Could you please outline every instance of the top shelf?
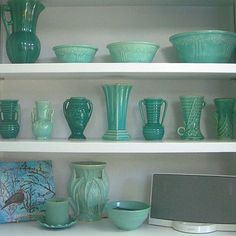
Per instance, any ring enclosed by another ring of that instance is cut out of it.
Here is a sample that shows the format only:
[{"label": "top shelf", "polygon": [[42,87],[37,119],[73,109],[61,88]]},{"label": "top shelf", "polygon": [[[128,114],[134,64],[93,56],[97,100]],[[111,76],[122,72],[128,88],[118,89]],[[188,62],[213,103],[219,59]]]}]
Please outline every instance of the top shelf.
[{"label": "top shelf", "polygon": [[135,79],[199,79],[236,79],[236,64],[226,64],[204,63],[36,63],[34,64],[0,64],[0,78],[3,79],[63,79],[81,79],[105,77],[109,78],[120,79],[127,77],[131,77]]},{"label": "top shelf", "polygon": [[151,5],[157,5],[172,6],[170,5],[177,6],[217,6],[232,5],[234,0],[66,0],[68,1],[62,0],[42,0],[43,3],[47,6],[129,6],[146,5],[144,6]]}]

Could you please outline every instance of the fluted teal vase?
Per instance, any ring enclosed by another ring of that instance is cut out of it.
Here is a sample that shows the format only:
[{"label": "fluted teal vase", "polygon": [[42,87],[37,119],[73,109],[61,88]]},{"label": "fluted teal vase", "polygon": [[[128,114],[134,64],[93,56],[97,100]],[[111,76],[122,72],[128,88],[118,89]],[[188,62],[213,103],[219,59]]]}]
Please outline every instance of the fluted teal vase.
[{"label": "fluted teal vase", "polygon": [[215,98],[214,101],[216,108],[215,116],[217,124],[216,131],[217,129],[217,138],[220,139],[233,139],[234,135],[234,129],[235,111],[234,113],[235,99],[233,98]]},{"label": "fluted teal vase", "polygon": [[130,137],[126,128],[126,119],[127,115],[128,103],[129,96],[132,86],[127,84],[114,84],[110,85],[106,84],[107,85],[103,85],[103,90],[105,95],[106,101],[107,113],[108,129],[105,134],[104,133],[103,139],[121,141],[128,140]]},{"label": "fluted teal vase", "polygon": [[79,212],[78,216],[79,220],[84,221],[93,221],[100,220],[106,203],[107,203],[108,197],[109,187],[108,178],[105,171],[106,162],[96,162],[90,161],[88,162],[84,161],[82,162],[75,162],[71,163],[72,174],[71,179],[68,186],[68,190],[69,194],[77,208],[77,212]]}]

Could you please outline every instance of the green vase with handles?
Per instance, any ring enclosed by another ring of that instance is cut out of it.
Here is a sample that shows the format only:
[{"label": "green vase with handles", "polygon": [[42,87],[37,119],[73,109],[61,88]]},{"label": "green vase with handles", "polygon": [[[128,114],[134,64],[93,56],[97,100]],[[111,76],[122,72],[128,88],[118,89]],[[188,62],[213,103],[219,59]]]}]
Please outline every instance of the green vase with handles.
[{"label": "green vase with handles", "polygon": [[7,34],[6,47],[7,55],[9,59],[12,63],[34,63],[38,59],[40,52],[41,48],[40,41],[36,34],[36,27],[38,18],[40,13],[45,9],[44,5],[40,1],[36,0],[9,0],[6,4],[2,6],[2,18]]},{"label": "green vase with handles", "polygon": [[215,115],[217,125],[216,129],[217,133],[217,138],[220,139],[233,139],[234,137],[234,129],[235,113],[234,108],[236,99],[232,98],[216,98],[215,97],[214,102],[216,108]]},{"label": "green vase with handles", "polygon": [[91,101],[88,99],[84,97],[70,97],[72,98],[66,100],[63,104],[63,111],[68,124],[71,131],[71,136],[70,134],[69,139],[86,139],[85,135],[83,133],[86,127],[86,126],[90,119],[93,110],[93,106]]},{"label": "green vase with handles", "polygon": [[126,128],[126,120],[128,105],[128,101],[130,93],[132,86],[127,84],[106,84],[102,86],[105,96],[107,110],[107,114],[108,128],[106,132],[103,136],[103,139],[110,140],[118,141],[122,141],[129,140],[130,136]]},{"label": "green vase with handles", "polygon": [[[139,109],[143,123],[143,135],[146,140],[160,140],[163,138],[164,134],[164,130],[163,123],[166,113],[167,105],[167,101],[161,98],[146,98],[140,101],[139,102]],[[162,115],[161,113],[161,109],[164,105]]]},{"label": "green vase with handles", "polygon": [[200,140],[204,139],[204,137],[201,131],[200,126],[201,117],[202,109],[204,108],[206,104],[203,96],[180,96],[180,101],[182,109],[183,116],[184,122],[184,126],[177,129],[177,132],[182,139],[189,140]]},{"label": "green vase with handles", "polygon": [[76,211],[78,212],[78,216],[79,220],[84,221],[96,221],[101,219],[104,208],[108,200],[109,184],[107,175],[105,171],[106,164],[105,162],[83,161],[81,162],[75,162],[71,163],[71,167],[72,173],[71,178],[69,182],[68,188],[68,192],[73,201],[76,206]]}]

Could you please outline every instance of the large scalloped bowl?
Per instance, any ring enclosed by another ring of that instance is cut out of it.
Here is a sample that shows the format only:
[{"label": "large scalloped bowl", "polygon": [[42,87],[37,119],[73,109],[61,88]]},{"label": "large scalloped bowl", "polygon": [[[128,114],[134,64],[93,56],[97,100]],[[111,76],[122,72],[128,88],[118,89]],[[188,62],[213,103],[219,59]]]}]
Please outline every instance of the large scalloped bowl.
[{"label": "large scalloped bowl", "polygon": [[229,62],[236,48],[236,33],[226,31],[214,30],[206,30],[204,31],[188,32],[176,34],[170,37],[169,39],[172,44],[176,50],[178,58],[181,62],[194,63],[225,63]]}]

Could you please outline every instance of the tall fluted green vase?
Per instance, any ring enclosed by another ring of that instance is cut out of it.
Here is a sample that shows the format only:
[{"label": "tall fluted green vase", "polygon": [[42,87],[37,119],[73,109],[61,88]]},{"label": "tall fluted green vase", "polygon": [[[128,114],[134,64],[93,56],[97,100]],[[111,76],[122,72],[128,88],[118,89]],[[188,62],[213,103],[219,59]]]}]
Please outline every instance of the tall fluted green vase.
[{"label": "tall fluted green vase", "polygon": [[103,139],[121,141],[128,140],[130,137],[126,128],[126,121],[128,105],[128,101],[130,93],[132,86],[127,84],[106,84],[102,87],[104,92],[106,101],[107,113],[108,129],[104,135],[103,134]]},{"label": "tall fluted green vase", "polygon": [[13,63],[34,63],[38,59],[40,52],[41,47],[40,42],[36,34],[36,27],[39,14],[43,11],[45,7],[40,1],[36,0],[9,0],[6,5],[2,5],[2,19],[7,33],[6,48],[7,53],[9,60]]},{"label": "tall fluted green vase", "polygon": [[215,98],[214,101],[216,109],[215,116],[217,124],[216,130],[218,139],[233,139],[234,135],[234,126],[235,114],[234,110],[235,102],[236,100],[233,98]]},{"label": "tall fluted green vase", "polygon": [[93,221],[100,220],[102,216],[103,211],[108,199],[109,185],[107,176],[105,170],[106,162],[94,162],[92,161],[88,162],[84,161],[82,162],[75,162],[71,163],[71,167],[72,173],[71,179],[69,183],[68,190],[70,196],[73,200],[79,214],[78,215],[79,220],[84,221]]}]

